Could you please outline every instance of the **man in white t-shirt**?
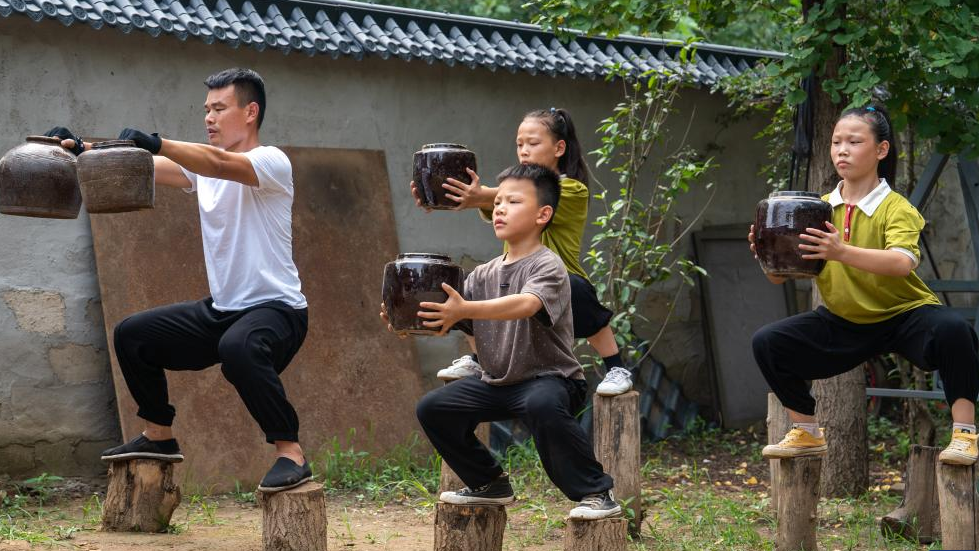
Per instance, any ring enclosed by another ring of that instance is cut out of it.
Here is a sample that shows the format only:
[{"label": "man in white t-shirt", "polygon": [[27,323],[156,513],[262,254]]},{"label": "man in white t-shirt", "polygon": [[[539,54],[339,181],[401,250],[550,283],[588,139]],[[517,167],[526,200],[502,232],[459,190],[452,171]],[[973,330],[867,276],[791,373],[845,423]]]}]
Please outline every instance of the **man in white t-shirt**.
[{"label": "man in white t-shirt", "polygon": [[[130,442],[103,452],[102,460],[111,461],[140,457],[176,461],[184,459],[170,428],[176,411],[169,403],[165,370],[201,370],[220,362],[226,379],[234,385],[248,410],[277,450],[277,460],[260,484],[259,490],[271,492],[293,488],[312,478],[311,471],[298,442],[298,416],[287,398],[279,376],[302,345],[308,326],[307,305],[292,256],[292,217],[293,187],[291,162],[279,148],[260,145],[259,131],[265,112],[264,82],[255,71],[233,68],[208,77],[204,121],[210,145],[175,141],[127,128],[119,136],[154,154],[156,183],[197,193],[210,298],[175,304],[133,314],[115,327],[114,346],[120,367],[146,427],[143,433]],[[63,138],[62,146],[81,151],[85,146],[69,130],[59,127],[49,133]]]}]

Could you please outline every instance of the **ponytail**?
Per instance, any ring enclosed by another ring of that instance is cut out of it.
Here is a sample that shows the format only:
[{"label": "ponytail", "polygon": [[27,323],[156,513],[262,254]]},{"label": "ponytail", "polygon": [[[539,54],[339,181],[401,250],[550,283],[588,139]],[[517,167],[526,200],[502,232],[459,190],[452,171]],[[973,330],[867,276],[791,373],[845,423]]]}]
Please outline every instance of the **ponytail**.
[{"label": "ponytail", "polygon": [[588,171],[581,145],[579,141],[569,112],[565,109],[553,107],[547,110],[537,110],[527,113],[523,119],[539,119],[556,140],[563,140],[565,144],[565,152],[558,160],[558,166],[559,172],[571,179],[577,180],[588,186]]},{"label": "ponytail", "polygon": [[887,156],[878,163],[877,171],[878,177],[885,179],[891,187],[895,187],[898,155],[897,146],[894,136],[890,117],[885,107],[877,103],[864,107],[847,109],[840,115],[839,120],[849,116],[857,117],[868,123],[878,144],[884,141],[889,141],[889,148]]}]

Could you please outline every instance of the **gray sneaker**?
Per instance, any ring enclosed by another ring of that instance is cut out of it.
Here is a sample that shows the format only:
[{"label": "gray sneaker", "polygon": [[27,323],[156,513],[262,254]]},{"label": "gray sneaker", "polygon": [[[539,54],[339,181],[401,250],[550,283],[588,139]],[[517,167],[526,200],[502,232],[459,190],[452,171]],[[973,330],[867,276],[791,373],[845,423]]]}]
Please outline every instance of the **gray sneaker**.
[{"label": "gray sneaker", "polygon": [[622,510],[618,503],[615,502],[611,490],[607,492],[585,496],[577,506],[570,511],[568,518],[578,520],[595,520],[613,517],[621,514]]},{"label": "gray sneaker", "polygon": [[445,503],[460,505],[505,505],[511,503],[515,500],[514,493],[507,474],[505,473],[491,482],[478,488],[472,489],[467,487],[457,491],[449,491],[441,493],[440,500]]}]

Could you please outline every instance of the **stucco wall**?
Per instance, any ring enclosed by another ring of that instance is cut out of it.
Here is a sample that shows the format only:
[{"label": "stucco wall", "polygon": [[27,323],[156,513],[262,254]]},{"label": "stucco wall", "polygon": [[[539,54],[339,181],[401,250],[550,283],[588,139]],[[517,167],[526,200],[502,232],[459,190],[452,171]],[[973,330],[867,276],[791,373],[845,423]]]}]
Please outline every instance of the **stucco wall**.
[{"label": "stucco wall", "polygon": [[[391,60],[314,58],[160,38],[46,22],[36,23],[14,15],[0,23],[0,150],[10,149],[26,135],[63,124],[84,135],[114,136],[124,125],[159,132],[165,137],[203,142],[203,77],[229,66],[253,67],[266,78],[269,104],[261,138],[267,144],[384,150],[391,180],[375,184],[390,187],[401,251],[444,251],[468,266],[494,257],[501,246],[474,213],[424,213],[415,207],[408,192],[411,155],[422,144],[439,141],[464,142],[477,152],[482,179],[492,182],[496,173],[514,160],[513,133],[524,111],[561,105],[571,110],[587,151],[599,145],[593,130],[620,98],[621,84],[561,78]],[[4,252],[0,285],[0,472],[23,474],[44,471],[63,473],[100,472],[95,452],[118,437],[118,422],[111,390],[89,224],[84,215],[75,221],[52,221],[0,216],[0,240]],[[765,187],[755,175],[762,156],[759,145],[749,139],[763,124],[758,119],[721,129],[716,118],[727,109],[725,101],[702,90],[686,91],[674,127],[681,132],[693,115],[690,144],[703,149],[710,144],[723,169],[714,174],[718,192],[698,226],[746,222]],[[693,398],[707,404],[707,379],[696,290],[681,293],[675,321],[654,353],[669,366],[671,374],[689,384]],[[461,338],[417,338],[421,370],[431,373],[459,354]],[[697,190],[684,199],[681,211],[691,216],[706,199],[706,192]],[[661,313],[665,290],[645,301],[653,320]],[[599,179],[613,184],[608,172],[598,171]]]}]

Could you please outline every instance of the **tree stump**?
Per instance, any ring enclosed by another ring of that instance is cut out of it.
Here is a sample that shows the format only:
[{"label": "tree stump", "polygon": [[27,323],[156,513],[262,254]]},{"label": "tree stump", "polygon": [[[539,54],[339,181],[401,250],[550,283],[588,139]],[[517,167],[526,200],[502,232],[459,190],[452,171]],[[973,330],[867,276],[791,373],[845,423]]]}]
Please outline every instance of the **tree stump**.
[{"label": "tree stump", "polygon": [[979,549],[979,496],[977,492],[977,466],[950,465],[939,463],[937,470],[937,489],[941,519],[942,548],[949,549],[974,550]]},{"label": "tree stump", "polygon": [[173,513],[180,503],[181,492],[173,477],[173,463],[149,459],[131,459],[133,460],[110,462],[108,473],[108,488],[102,512],[102,530],[120,532],[163,532],[167,530]]},{"label": "tree stump", "polygon": [[[439,487],[439,494],[445,491],[455,491],[467,486],[456,474],[443,459],[441,466],[441,471]],[[478,425],[475,432],[478,439],[488,448],[490,439],[490,423],[486,422]]]},{"label": "tree stump", "polygon": [[501,551],[507,519],[505,507],[489,505],[456,505],[439,502],[436,506],[434,551]]},{"label": "tree stump", "polygon": [[865,369],[862,365],[838,376],[813,382],[812,393],[818,404],[817,419],[828,435],[826,461],[823,461],[821,478],[823,495],[827,497],[855,497],[864,494],[869,484],[869,453],[855,453],[856,450],[866,450],[868,443],[866,382]]},{"label": "tree stump", "polygon": [[263,551],[326,551],[328,539],[327,528],[328,524],[326,502],[322,484],[308,482],[295,488],[275,493],[256,492],[256,498],[260,502],[263,513],[262,531]]},{"label": "tree stump", "polygon": [[640,439],[639,405],[639,392],[631,391],[624,394],[607,397],[594,395],[593,428],[594,435],[593,444],[596,458],[603,465],[605,470],[614,480],[614,498],[620,502],[627,502],[627,506],[633,513],[629,529],[638,534],[642,523]]},{"label": "tree stump", "polygon": [[[780,442],[785,435],[790,429],[792,424],[785,409],[775,394],[771,392],[768,395],[768,405],[766,421],[767,431],[767,443],[771,445]],[[779,459],[770,459],[770,486],[769,491],[771,498],[772,509],[777,513],[778,509],[778,491]]]},{"label": "tree stump", "polygon": [[564,551],[626,551],[628,539],[627,532],[629,523],[625,518],[612,518],[596,520],[567,520],[564,539]]},{"label": "tree stump", "polygon": [[817,508],[820,492],[820,471],[822,461],[820,457],[803,457],[791,459],[783,459],[779,460],[778,490],[780,497],[777,518],[776,551],[816,551]]},{"label": "tree stump", "polygon": [[938,494],[936,490],[936,466],[940,448],[927,446],[913,445],[910,451],[905,478],[905,489],[901,505],[893,511],[882,517],[880,527],[883,535],[895,534],[907,539],[926,544],[934,542],[941,536],[941,522],[939,512]]}]

